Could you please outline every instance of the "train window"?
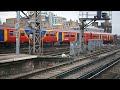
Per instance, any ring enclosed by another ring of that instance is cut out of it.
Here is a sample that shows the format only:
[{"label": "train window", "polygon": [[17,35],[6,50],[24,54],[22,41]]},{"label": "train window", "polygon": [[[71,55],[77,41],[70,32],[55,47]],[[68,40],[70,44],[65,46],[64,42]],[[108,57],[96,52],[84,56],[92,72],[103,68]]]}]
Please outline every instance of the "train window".
[{"label": "train window", "polygon": [[46,36],[49,36],[49,32],[46,32]]},{"label": "train window", "polygon": [[107,38],[107,36],[102,36],[103,38]]},{"label": "train window", "polygon": [[46,34],[46,36],[49,36],[49,34]]},{"label": "train window", "polygon": [[56,32],[50,32],[50,36],[56,36]]},{"label": "train window", "polygon": [[72,33],[71,37],[75,37],[74,33],[73,35]]},{"label": "train window", "polygon": [[65,34],[65,37],[69,37],[69,34]]},{"label": "train window", "polygon": [[0,29],[0,30],[4,30],[2,29]]},{"label": "train window", "polygon": [[15,36],[15,32],[13,31],[9,31],[9,35],[11,36]]},{"label": "train window", "polygon": [[[0,32],[0,34],[2,34],[3,36],[4,32],[4,31]],[[1,29],[0,29],[0,31],[3,30]]]},{"label": "train window", "polygon": [[22,31],[21,36],[25,36],[25,33],[23,32]]},{"label": "train window", "polygon": [[98,36],[92,36],[96,39],[100,37]]}]

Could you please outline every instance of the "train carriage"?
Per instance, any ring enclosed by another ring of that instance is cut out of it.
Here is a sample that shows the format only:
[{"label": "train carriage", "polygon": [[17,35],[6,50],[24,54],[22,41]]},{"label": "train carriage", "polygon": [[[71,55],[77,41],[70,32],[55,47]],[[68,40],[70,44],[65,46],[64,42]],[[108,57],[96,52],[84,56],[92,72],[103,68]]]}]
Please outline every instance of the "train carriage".
[{"label": "train carriage", "polygon": [[[13,47],[15,46],[16,40],[16,29],[14,28],[0,28],[0,43],[1,45],[0,46]],[[28,34],[29,30],[25,30],[21,28],[20,29],[20,43],[23,43],[24,44],[29,42],[29,39]]]},{"label": "train carriage", "polygon": [[[39,40],[43,41],[44,44],[53,45],[54,45],[54,43],[58,42],[62,44],[65,43],[69,44],[72,41],[79,41],[80,37],[80,33],[79,32],[81,31],[77,30],[67,30],[51,29],[42,29],[42,33],[39,35],[41,35],[39,39]],[[84,34],[84,40],[87,44],[88,42],[88,40],[91,39],[102,39],[104,43],[113,43],[114,39],[114,35],[110,34],[111,33],[97,32],[93,32],[92,30],[90,31],[85,31]],[[15,43],[16,41],[16,29],[14,28],[0,28],[0,44],[3,43]],[[29,41],[29,36],[30,32],[32,32],[34,31],[30,29],[26,29],[20,28],[20,42],[23,43],[28,43]]]}]

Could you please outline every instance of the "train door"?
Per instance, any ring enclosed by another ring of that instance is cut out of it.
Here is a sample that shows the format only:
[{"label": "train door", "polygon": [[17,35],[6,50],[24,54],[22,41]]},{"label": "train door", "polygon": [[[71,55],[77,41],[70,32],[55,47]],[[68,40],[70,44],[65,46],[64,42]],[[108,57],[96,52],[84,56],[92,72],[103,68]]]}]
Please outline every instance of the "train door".
[{"label": "train door", "polygon": [[98,38],[100,41],[100,34],[98,34]]},{"label": "train door", "polygon": [[27,37],[26,38],[25,31],[20,29],[20,42],[23,43],[25,42]]},{"label": "train door", "polygon": [[108,35],[108,41],[110,41],[110,35]]},{"label": "train door", "polygon": [[109,40],[109,36],[108,34],[106,40],[108,41]]},{"label": "train door", "polygon": [[80,37],[79,38],[79,33],[77,33],[77,41],[79,41]]},{"label": "train door", "polygon": [[92,33],[90,33],[90,39],[92,39]]},{"label": "train door", "polygon": [[4,30],[1,30],[0,28],[0,42],[4,42]]},{"label": "train door", "polygon": [[62,42],[62,32],[59,32],[59,37],[58,41],[61,42]]},{"label": "train door", "polygon": [[100,34],[100,38],[102,41],[102,34]]}]

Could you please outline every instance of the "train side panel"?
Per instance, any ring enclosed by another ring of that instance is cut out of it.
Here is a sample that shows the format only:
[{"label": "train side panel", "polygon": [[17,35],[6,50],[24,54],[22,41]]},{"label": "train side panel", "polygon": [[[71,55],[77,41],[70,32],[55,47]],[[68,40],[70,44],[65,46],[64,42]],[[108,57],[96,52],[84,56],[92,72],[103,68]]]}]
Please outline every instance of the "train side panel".
[{"label": "train side panel", "polygon": [[7,41],[5,42],[12,42],[13,43],[14,42],[15,44],[16,40],[15,30],[16,31],[15,29],[6,29],[7,33],[6,35],[7,37]]},{"label": "train side panel", "polygon": [[43,35],[42,39],[43,37],[43,42],[49,42],[47,43],[56,42],[58,41],[58,32],[53,30],[46,30],[46,33],[45,31],[41,31],[43,32]]},{"label": "train side panel", "polygon": [[76,33],[74,32],[70,32],[70,38],[69,36],[70,41],[76,41]]},{"label": "train side panel", "polygon": [[[5,42],[9,42],[10,44],[10,42],[15,43],[16,41],[16,29],[14,28],[9,28],[5,29],[6,34],[3,36],[7,39],[6,40]],[[20,41],[21,43],[28,42],[29,42],[29,38],[28,35],[24,29],[20,29]]]},{"label": "train side panel", "polygon": [[77,41],[81,40],[80,39],[80,35],[81,34],[77,33]]},{"label": "train side panel", "polygon": [[63,32],[63,42],[68,43],[69,42],[78,40],[79,35],[75,32]]},{"label": "train side panel", "polygon": [[20,42],[22,43],[29,42],[29,39],[28,35],[24,29],[20,29]]}]

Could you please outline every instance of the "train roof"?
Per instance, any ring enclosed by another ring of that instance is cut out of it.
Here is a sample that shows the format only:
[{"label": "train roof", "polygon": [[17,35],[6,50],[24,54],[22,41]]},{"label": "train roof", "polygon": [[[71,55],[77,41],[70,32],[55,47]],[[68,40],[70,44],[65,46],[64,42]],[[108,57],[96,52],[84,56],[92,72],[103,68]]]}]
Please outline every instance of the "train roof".
[{"label": "train roof", "polygon": [[[16,28],[12,28],[0,27],[0,29],[9,29],[16,30]],[[25,28],[21,28],[19,29],[23,29]]]},{"label": "train roof", "polygon": [[[54,31],[58,31],[61,32],[59,31],[68,32],[75,32],[79,33],[81,31],[77,30],[66,30],[54,29],[46,29],[48,30],[52,31],[50,30]],[[95,32],[89,31],[85,31],[85,33],[89,33],[100,34],[107,34],[112,35],[114,34],[102,32]]]},{"label": "train roof", "polygon": [[48,31],[55,31],[62,32],[60,31],[65,32],[78,32],[79,33],[81,31],[75,30],[68,30],[56,29],[45,29]]},{"label": "train roof", "polygon": [[[50,31],[55,31],[62,32],[60,31],[65,32],[75,32],[79,33],[81,31],[79,30],[68,30],[56,29],[47,29],[43,28],[42,31],[47,31],[45,30]],[[100,34],[105,34],[114,35],[111,33],[99,32],[87,31],[85,31],[85,33],[89,33]],[[0,29],[9,29],[16,30],[16,28],[10,28],[4,27],[0,27]],[[21,29],[30,30],[32,29],[27,28],[19,28]],[[32,31],[33,31],[34,30],[32,30]]]},{"label": "train roof", "polygon": [[99,34],[105,34],[114,35],[112,33],[108,33],[102,32],[91,32],[87,31],[84,33],[88,33]]}]

